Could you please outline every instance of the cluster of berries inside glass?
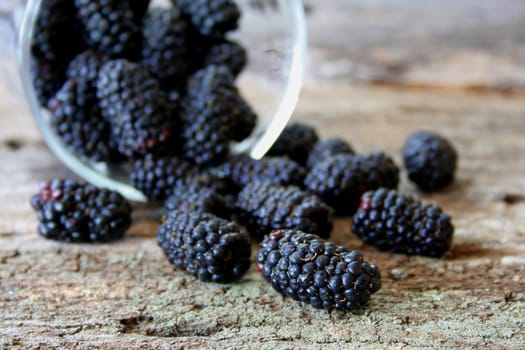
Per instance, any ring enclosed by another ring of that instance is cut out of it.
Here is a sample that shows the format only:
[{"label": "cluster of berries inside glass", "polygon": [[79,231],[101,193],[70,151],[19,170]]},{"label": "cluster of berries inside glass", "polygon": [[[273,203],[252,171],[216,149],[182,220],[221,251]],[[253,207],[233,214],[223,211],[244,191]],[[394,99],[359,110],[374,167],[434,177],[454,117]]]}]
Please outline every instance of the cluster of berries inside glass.
[{"label": "cluster of berries inside glass", "polygon": [[[226,38],[227,33],[237,28],[240,15],[239,7],[232,0],[174,0],[170,8],[151,7],[148,0],[44,0],[36,25],[32,48],[32,67],[35,88],[41,104],[49,110],[51,125],[66,147],[79,156],[97,162],[130,162],[131,182],[151,200],[164,205],[165,214],[158,231],[157,241],[167,258],[175,267],[204,281],[227,283],[240,279],[250,266],[252,242],[261,242],[256,259],[257,267],[278,293],[326,309],[348,310],[366,305],[371,295],[382,287],[378,266],[365,261],[361,253],[329,241],[335,215],[353,215],[352,231],[366,243],[385,251],[440,257],[450,249],[454,229],[450,217],[435,205],[422,203],[411,196],[397,193],[400,169],[384,151],[358,155],[343,138],[320,139],[314,128],[300,123],[289,124],[263,160],[255,160],[244,154],[230,154],[230,143],[250,137],[258,119],[235,85],[235,79],[248,61],[243,46]],[[56,179],[44,183],[30,201],[39,219],[38,233],[47,238],[71,242],[107,242],[123,237],[131,222],[131,206],[120,194],[77,181]],[[447,140],[431,132],[417,132],[409,137],[402,152],[408,177],[426,192],[441,189],[453,180],[457,159],[456,152]]]}]

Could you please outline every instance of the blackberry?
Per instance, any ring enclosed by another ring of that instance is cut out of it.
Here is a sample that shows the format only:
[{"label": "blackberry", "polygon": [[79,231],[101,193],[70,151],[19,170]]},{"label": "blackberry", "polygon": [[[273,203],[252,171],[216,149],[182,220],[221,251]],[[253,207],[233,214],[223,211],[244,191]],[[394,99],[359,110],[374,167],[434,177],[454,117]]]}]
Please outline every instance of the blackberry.
[{"label": "blackberry", "polygon": [[403,158],[410,180],[414,182],[421,190],[429,192],[441,189],[453,181],[457,163],[457,152],[448,140],[437,134],[425,131],[418,131],[410,136],[406,141],[403,148]]},{"label": "blackberry", "polygon": [[450,216],[444,213],[438,206],[431,204],[424,204],[408,195],[399,194],[395,191],[382,188],[376,191],[367,192],[362,197],[359,209],[353,218],[352,231],[366,243],[386,251],[411,255],[421,255],[433,257],[442,257],[450,248],[452,241],[454,229]]},{"label": "blackberry", "polygon": [[39,193],[32,196],[31,204],[37,214],[39,220],[38,233],[46,238],[70,242],[102,242],[111,241],[123,237],[131,222],[131,207],[128,201],[117,192],[98,188],[92,185],[72,180],[55,179],[42,184]]},{"label": "blackberry", "polygon": [[171,103],[167,94],[160,87],[157,81],[151,77],[148,71],[142,67],[126,60],[114,60],[106,63],[101,67],[97,84],[97,94],[103,114],[110,122],[113,135],[116,139],[119,152],[129,157],[138,156],[151,152],[161,152],[170,147],[175,133],[175,127],[179,121],[172,113]]},{"label": "blackberry", "polygon": [[209,187],[204,186],[204,187],[196,182],[185,185],[176,185],[164,205],[168,213],[175,210],[190,212],[206,212],[226,219],[229,218],[230,212],[230,207],[225,198],[214,189]]},{"label": "blackberry", "polygon": [[305,181],[305,186],[308,191],[317,195],[326,203],[334,208],[338,215],[342,215],[353,214],[357,208],[360,197],[364,192],[376,189],[380,187],[397,188],[399,180],[399,170],[391,158],[381,152],[375,152],[359,156],[355,156],[348,154],[337,155],[329,158],[313,167],[307,175]]},{"label": "blackberry", "polygon": [[224,90],[236,90],[234,76],[227,66],[223,65],[209,65],[199,70],[192,75],[189,80],[187,90],[187,95],[193,98],[213,92]]},{"label": "blackberry", "polygon": [[204,66],[213,65],[223,65],[229,68],[229,69],[235,77],[243,70],[247,63],[247,52],[239,43],[232,41],[226,41],[228,40],[216,43],[212,46],[210,48],[204,59]]},{"label": "blackberry", "polygon": [[235,224],[207,213],[195,212],[173,211],[167,215],[166,219],[160,226],[158,232],[158,243],[169,261],[177,268],[204,281],[209,281],[221,283],[229,283],[240,279],[248,269],[250,265],[251,247],[249,236]]},{"label": "blackberry", "polygon": [[276,185],[284,186],[291,185],[301,186],[306,174],[304,168],[295,162],[287,158],[281,157],[267,157],[260,160],[253,159],[246,154],[239,154],[230,157],[226,162],[217,167],[218,173],[229,182],[232,192],[236,192],[240,190],[249,183],[256,180],[266,180]]},{"label": "blackberry", "polygon": [[137,15],[133,11],[131,3],[135,1],[117,0],[75,0],[74,2],[78,10],[78,17],[84,26],[86,34],[86,40],[91,48],[104,53],[115,58],[121,58],[136,59],[140,56],[141,36],[140,26],[135,21]]},{"label": "blackberry", "polygon": [[300,123],[294,123],[287,126],[273,145],[268,152],[267,155],[274,156],[287,156],[302,165],[306,165],[307,159],[310,151],[319,139],[317,133],[313,127]]},{"label": "blackberry", "polygon": [[188,18],[199,33],[204,36],[217,37],[223,37],[228,32],[237,29],[240,16],[240,10],[234,1],[230,0],[172,0],[175,4]]},{"label": "blackberry", "polygon": [[321,140],[317,141],[311,150],[308,156],[307,163],[307,167],[311,168],[320,163],[326,159],[333,156],[341,154],[345,154],[354,155],[355,153],[351,146],[344,140],[340,138],[330,138],[332,139]]},{"label": "blackberry", "polygon": [[144,35],[144,40],[142,50],[142,63],[161,83],[164,88],[169,89],[182,85],[182,81],[185,81],[188,71],[187,26],[186,22],[182,17],[178,9],[174,8],[168,9],[158,7],[150,10],[145,18],[143,31]]},{"label": "blackberry", "polygon": [[93,87],[96,92],[97,85],[97,81],[100,69],[105,63],[109,61],[109,57],[101,53],[96,52],[92,50],[87,50],[78,55],[69,63],[66,74],[69,79],[82,79],[87,81],[91,87]]},{"label": "blackberry", "polygon": [[255,181],[246,185],[239,194],[237,200],[237,215],[239,222],[247,227],[248,231],[260,239],[274,229],[298,229],[317,234],[324,238],[328,237],[332,229],[332,209],[326,205],[315,195],[308,194],[293,186],[284,187],[275,185],[267,181]]},{"label": "blackberry", "polygon": [[59,90],[66,80],[65,73],[65,68],[57,66],[55,62],[40,61],[32,58],[30,60],[30,68],[32,76],[35,93],[39,103],[42,107],[46,107],[49,101]]},{"label": "blackberry", "polygon": [[130,176],[132,182],[135,187],[144,193],[148,198],[159,201],[163,201],[172,194],[173,190],[178,186],[186,186],[195,182],[202,186],[208,186],[220,192],[225,188],[221,180],[200,168],[184,160],[174,156],[168,157],[159,157],[148,153],[143,159],[139,159],[134,162],[132,171]]},{"label": "blackberry", "polygon": [[109,123],[104,120],[101,114],[97,103],[96,92],[86,79],[70,79],[64,85],[54,98],[50,100],[48,107],[50,114],[50,123],[52,127],[67,148],[77,155],[82,156],[94,161],[101,161],[108,160],[110,151],[107,146],[110,135],[110,130]]},{"label": "blackberry", "polygon": [[381,277],[378,267],[365,261],[362,254],[358,251],[350,251],[345,247],[322,239],[318,236],[296,230],[276,230],[265,237],[257,254],[257,263],[265,278],[275,290],[283,295],[309,304],[316,308],[323,308],[327,310],[339,310],[343,311],[355,309],[367,305],[371,295],[381,288]]}]

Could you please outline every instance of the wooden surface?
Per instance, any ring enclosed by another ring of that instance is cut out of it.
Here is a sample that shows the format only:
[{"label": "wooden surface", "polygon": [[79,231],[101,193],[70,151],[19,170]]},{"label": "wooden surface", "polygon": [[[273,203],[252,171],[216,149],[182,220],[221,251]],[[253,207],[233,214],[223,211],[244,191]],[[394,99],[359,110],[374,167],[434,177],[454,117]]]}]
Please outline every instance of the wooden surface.
[{"label": "wooden surface", "polygon": [[[255,349],[298,348],[326,349],[349,348],[437,348],[524,349],[525,339],[525,103],[521,89],[525,80],[513,75],[514,83],[498,70],[480,69],[489,79],[470,84],[472,76],[463,67],[476,58],[464,50],[465,60],[440,61],[445,68],[437,83],[420,62],[407,49],[406,40],[393,40],[391,45],[377,33],[377,46],[406,65],[402,72],[421,71],[425,77],[414,82],[406,77],[413,75],[394,70],[386,63],[371,59],[369,27],[356,28],[356,36],[336,34],[326,19],[331,12],[335,28],[345,16],[335,6],[355,8],[359,2],[329,0],[323,9],[311,2],[310,29],[312,40],[311,68],[295,119],[315,125],[323,137],[343,136],[360,152],[382,149],[390,153],[400,165],[400,150],[407,135],[420,128],[437,131],[448,137],[458,149],[460,159],[456,182],[442,192],[424,196],[403,176],[400,190],[437,203],[452,215],[456,230],[453,248],[442,260],[387,254],[364,245],[349,232],[350,219],[337,220],[333,240],[363,251],[367,259],[382,268],[383,288],[373,296],[369,307],[358,313],[327,313],[278,296],[253,267],[239,284],[223,285],[201,283],[172,269],[155,242],[157,223],[142,206],[135,209],[135,222],[124,241],[99,245],[64,244],[42,239],[35,232],[37,220],[29,205],[29,196],[37,190],[40,180],[73,175],[50,154],[31,121],[28,111],[4,78],[0,87],[0,310],[0,348],[251,348]],[[499,21],[483,21],[485,27],[510,32],[525,16],[520,1],[505,0],[498,13],[488,11]],[[380,0],[361,6],[363,23],[375,17],[392,19],[391,25],[401,29],[407,13]],[[428,57],[432,42],[462,51],[482,35],[472,29],[457,45],[428,31],[420,55]],[[508,62],[523,56],[525,40],[508,39],[515,43],[514,52],[504,52],[494,45],[480,48],[489,63],[499,55]],[[356,75],[350,67],[360,66],[360,59],[380,77]],[[427,13],[430,0],[411,10]],[[434,28],[429,14],[419,25]],[[491,8],[493,1],[480,1],[479,8]],[[502,65],[501,71],[514,70],[514,65]],[[337,35],[345,45],[335,47]],[[469,1],[446,1],[467,6]],[[401,7],[408,1],[389,2]],[[494,81],[505,81],[505,89]]]}]

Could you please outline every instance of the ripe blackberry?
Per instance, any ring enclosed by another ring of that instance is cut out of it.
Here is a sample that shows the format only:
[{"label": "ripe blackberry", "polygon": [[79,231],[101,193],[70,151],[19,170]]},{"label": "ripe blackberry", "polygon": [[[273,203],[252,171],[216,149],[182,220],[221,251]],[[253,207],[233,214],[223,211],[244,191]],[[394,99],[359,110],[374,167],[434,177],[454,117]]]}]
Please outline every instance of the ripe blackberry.
[{"label": "ripe blackberry", "polygon": [[453,181],[457,163],[457,152],[448,140],[437,134],[425,131],[419,131],[411,135],[407,139],[403,148],[403,158],[410,180],[417,184],[421,190],[430,192],[441,189]]},{"label": "ripe blackberry", "polygon": [[131,223],[131,207],[128,201],[117,192],[98,188],[92,185],[72,180],[55,179],[42,184],[39,193],[32,196],[31,204],[37,214],[39,220],[38,233],[46,238],[70,242],[105,242],[121,238]]},{"label": "ripe blackberry", "polygon": [[328,237],[332,229],[332,209],[323,203],[318,197],[301,191],[298,187],[292,186],[284,187],[275,185],[267,181],[255,181],[246,185],[239,194],[237,200],[237,215],[239,222],[247,227],[248,231],[260,239],[274,229],[298,229],[317,234],[324,238]]},{"label": "ripe blackberry", "polygon": [[206,212],[223,218],[228,219],[230,215],[230,207],[225,198],[214,189],[210,187],[203,186],[197,182],[186,185],[176,185],[164,205],[168,213],[172,211],[177,210],[188,212]]},{"label": "ripe blackberry", "polygon": [[340,138],[330,138],[332,139],[321,140],[317,141],[311,150],[308,156],[307,163],[307,167],[311,168],[320,163],[326,159],[333,156],[341,154],[345,154],[354,155],[355,153],[350,145],[344,140]]},{"label": "ripe blackberry", "polygon": [[367,305],[371,295],[381,288],[381,277],[378,267],[365,261],[362,254],[358,251],[350,251],[345,247],[322,239],[316,235],[302,232],[298,230],[276,230],[265,237],[257,254],[257,263],[266,280],[270,282],[275,290],[283,295],[309,304],[316,308],[323,308],[327,310],[339,310],[344,311],[358,308]]},{"label": "ripe blackberry", "polygon": [[317,133],[313,127],[300,123],[294,123],[287,126],[273,145],[268,152],[267,155],[276,156],[287,156],[302,165],[306,165],[307,159],[310,151],[319,139]]},{"label": "ripe blackberry", "polygon": [[421,255],[433,257],[440,257],[448,251],[451,245],[454,231],[450,216],[444,213],[438,206],[431,204],[424,204],[408,195],[399,194],[395,191],[382,188],[376,191],[365,193],[362,197],[359,209],[353,218],[352,231],[366,243],[374,246],[382,250],[413,255]]},{"label": "ripe blackberry", "polygon": [[182,85],[181,82],[185,80],[188,73],[187,25],[185,20],[182,17],[178,9],[174,8],[169,9],[157,7],[150,10],[145,18],[143,31],[144,40],[142,50],[142,64],[160,81],[164,88],[169,89]]},{"label": "ripe blackberry", "polygon": [[173,190],[178,186],[187,186],[195,182],[202,186],[208,186],[220,192],[225,188],[221,180],[202,169],[184,160],[174,156],[168,157],[159,157],[148,153],[144,158],[136,160],[133,165],[131,175],[131,180],[134,186],[145,194],[148,198],[159,201],[163,201],[172,194]]},{"label": "ripe blackberry", "polygon": [[145,68],[125,60],[113,60],[106,63],[101,67],[97,84],[97,95],[104,116],[110,121],[112,133],[117,142],[119,152],[129,157],[138,156],[151,152],[161,152],[169,147],[175,132],[174,127],[178,123],[177,116],[173,116],[171,105],[167,94],[160,87],[157,81],[153,79]]},{"label": "ripe blackberry", "polygon": [[66,80],[65,73],[65,67],[57,66],[55,62],[39,61],[34,58],[30,58],[30,66],[35,92],[40,105],[43,107],[47,106],[49,101],[59,90]]},{"label": "ripe blackberry", "polygon": [[223,90],[236,90],[234,76],[227,66],[223,65],[209,65],[195,72],[189,79],[187,89],[187,95],[193,98],[216,91]]},{"label": "ripe blackberry", "polygon": [[91,87],[93,87],[96,91],[99,72],[102,66],[108,61],[109,61],[109,57],[101,53],[96,52],[92,50],[88,50],[83,52],[78,55],[69,63],[66,74],[69,79],[82,79],[87,81]]},{"label": "ripe blackberry", "polygon": [[176,5],[188,18],[199,33],[205,36],[216,37],[223,37],[228,32],[237,29],[240,16],[240,10],[234,1],[230,0],[172,0]]},{"label": "ripe blackberry", "polygon": [[86,40],[91,48],[115,58],[122,58],[135,59],[140,56],[141,36],[140,26],[135,21],[135,16],[132,5],[132,1],[114,0],[75,0],[74,2],[78,10],[78,17],[84,26],[86,34]]},{"label": "ripe blackberry", "polygon": [[108,160],[110,151],[108,147],[108,143],[110,136],[110,129],[109,124],[102,116],[97,103],[96,92],[86,79],[69,79],[50,102],[48,107],[50,114],[50,124],[65,146],[77,155],[82,156],[94,161],[101,161]]},{"label": "ripe blackberry", "polygon": [[226,162],[217,167],[218,172],[220,176],[226,179],[232,188],[232,192],[236,192],[240,190],[249,183],[256,180],[266,180],[276,185],[283,186],[293,185],[301,187],[306,174],[304,168],[295,162],[287,158],[281,157],[267,157],[260,160],[253,159],[246,154],[239,154],[230,157]]},{"label": "ripe blackberry", "polygon": [[338,215],[342,215],[353,214],[357,208],[360,197],[364,192],[376,189],[380,187],[397,188],[399,177],[399,170],[391,158],[381,152],[374,152],[360,156],[355,156],[348,154],[343,154],[330,157],[311,168],[305,179],[305,186],[308,191],[317,195],[326,203],[334,208]]},{"label": "ripe blackberry", "polygon": [[247,63],[247,52],[239,43],[232,41],[226,41],[228,40],[216,43],[212,46],[210,48],[204,59],[204,66],[213,65],[223,65],[229,68],[233,75],[236,76],[243,70]]},{"label": "ripe blackberry", "polygon": [[158,243],[169,261],[177,268],[204,281],[209,281],[221,283],[227,283],[235,281],[241,278],[250,266],[251,247],[249,236],[239,227],[235,224],[207,213],[195,212],[173,211],[167,215],[166,219],[160,226],[158,232]]}]

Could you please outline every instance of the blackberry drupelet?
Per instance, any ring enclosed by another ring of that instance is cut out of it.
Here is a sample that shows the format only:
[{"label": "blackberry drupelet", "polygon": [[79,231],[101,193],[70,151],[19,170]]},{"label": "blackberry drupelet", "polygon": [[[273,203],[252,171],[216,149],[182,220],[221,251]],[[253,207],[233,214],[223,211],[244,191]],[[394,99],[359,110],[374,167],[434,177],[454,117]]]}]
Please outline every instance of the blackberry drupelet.
[{"label": "blackberry drupelet", "polygon": [[457,152],[447,139],[437,134],[425,131],[419,131],[409,136],[404,145],[403,150],[403,158],[410,180],[417,184],[421,190],[429,192],[441,189],[453,181],[457,163]]},{"label": "blackberry drupelet", "polygon": [[50,124],[65,146],[78,156],[82,156],[94,161],[104,161],[110,159],[110,150],[108,146],[110,135],[110,128],[109,124],[102,116],[97,103],[96,95],[96,91],[85,78],[69,79],[49,103],[48,107],[50,114]]},{"label": "blackberry drupelet", "polygon": [[287,156],[302,165],[306,165],[307,159],[310,151],[319,139],[317,133],[313,127],[300,123],[294,123],[287,126],[273,145],[268,152],[267,155],[276,156]]},{"label": "blackberry drupelet", "polygon": [[317,141],[311,150],[308,156],[307,163],[307,167],[311,168],[325,160],[330,157],[341,154],[345,154],[354,155],[355,153],[351,146],[344,140],[340,138],[330,138],[332,139],[321,140]]},{"label": "blackberry drupelet", "polygon": [[204,186],[203,186],[197,182],[193,183],[175,186],[171,194],[166,201],[164,205],[168,213],[172,211],[177,210],[188,212],[204,212],[212,214],[222,218],[228,219],[231,212],[231,208],[224,197],[212,188]]},{"label": "blackberry drupelet", "polygon": [[146,69],[134,63],[122,59],[109,61],[101,67],[97,84],[97,95],[103,114],[111,125],[112,134],[117,142],[119,152],[129,157],[140,156],[150,152],[162,152],[171,147],[171,143],[176,132],[175,128],[179,121],[177,115],[173,115],[172,104],[169,100],[168,94],[163,91],[158,83],[149,73]]},{"label": "blackberry drupelet", "polygon": [[175,4],[188,18],[199,33],[204,36],[219,38],[223,37],[228,32],[237,29],[240,16],[240,10],[234,1],[230,0],[172,0]]},{"label": "blackberry drupelet", "polygon": [[195,182],[202,186],[210,187],[222,193],[225,187],[222,181],[199,167],[175,156],[163,157],[147,154],[144,158],[134,161],[133,168],[130,177],[134,186],[141,191],[150,199],[158,201],[163,201],[172,194],[173,190],[178,186],[186,186]]},{"label": "blackberry drupelet", "polygon": [[237,200],[237,216],[240,223],[246,226],[249,232],[260,239],[274,229],[298,229],[317,234],[324,238],[328,237],[332,229],[332,209],[326,205],[315,195],[308,194],[293,186],[284,187],[275,185],[268,181],[255,181],[246,185],[239,194]]},{"label": "blackberry drupelet", "polygon": [[142,39],[140,27],[135,21],[135,14],[131,5],[135,0],[75,0],[74,2],[78,10],[78,17],[83,24],[86,35],[86,40],[91,48],[115,58],[137,59],[140,55],[140,48]]},{"label": "blackberry drupelet", "polygon": [[176,268],[196,277],[201,280],[222,283],[229,283],[240,279],[248,269],[250,265],[251,247],[249,236],[236,224],[207,213],[195,212],[174,211],[168,214],[164,222],[160,225],[157,236],[159,245],[168,259]]},{"label": "blackberry drupelet", "polygon": [[220,176],[226,179],[232,189],[231,192],[237,192],[250,182],[257,180],[266,180],[276,185],[285,186],[289,185],[302,186],[306,173],[304,168],[295,162],[285,157],[267,157],[260,160],[252,159],[248,154],[240,154],[232,156],[224,163],[217,167],[218,172]]},{"label": "blackberry drupelet", "polygon": [[144,40],[142,50],[142,64],[160,81],[162,86],[166,89],[172,89],[184,85],[188,71],[188,50],[187,25],[178,9],[174,8],[169,9],[157,7],[150,10],[145,18],[143,31]]},{"label": "blackberry drupelet", "polygon": [[66,74],[69,79],[82,79],[87,81],[96,91],[97,87],[97,83],[99,72],[101,68],[105,63],[109,61],[109,57],[101,53],[92,50],[88,50],[83,52],[78,55],[69,63]]},{"label": "blackberry drupelet", "polygon": [[363,195],[358,212],[354,215],[352,227],[352,231],[366,243],[386,251],[411,255],[421,255],[433,257],[441,257],[450,249],[454,231],[450,216],[444,213],[438,206],[431,204],[424,204],[408,195],[399,194],[395,191],[382,188],[376,191],[368,192]]},{"label": "blackberry drupelet", "polygon": [[247,63],[247,52],[239,43],[232,41],[226,41],[228,40],[216,43],[212,46],[210,48],[204,59],[204,66],[213,65],[223,65],[229,68],[233,75],[236,76],[242,72]]},{"label": "blackberry drupelet", "polygon": [[361,168],[364,174],[364,183],[365,191],[375,190],[381,187],[392,189],[397,189],[399,182],[399,169],[391,157],[384,153],[379,151],[361,155],[356,158],[361,165]]},{"label": "blackberry drupelet", "polygon": [[31,204],[37,214],[39,220],[38,233],[46,238],[70,242],[108,242],[123,237],[131,222],[131,207],[128,201],[117,192],[98,188],[94,186],[73,180],[66,180],[56,179],[42,184],[39,193],[32,196]]},{"label": "blackberry drupelet", "polygon": [[327,204],[334,208],[337,215],[345,215],[354,213],[358,205],[360,196],[365,190],[365,181],[363,169],[361,165],[354,156],[347,154],[341,154],[329,158],[311,168],[305,179],[305,187],[307,191],[318,196]]},{"label": "blackberry drupelet", "polygon": [[316,235],[302,232],[298,230],[276,230],[265,237],[257,254],[257,263],[266,280],[270,282],[275,290],[283,295],[309,304],[316,308],[345,311],[367,306],[371,295],[381,288],[381,277],[378,267],[365,261],[362,254],[358,251],[350,251],[345,247],[322,239]]}]

